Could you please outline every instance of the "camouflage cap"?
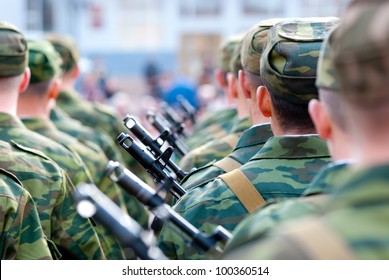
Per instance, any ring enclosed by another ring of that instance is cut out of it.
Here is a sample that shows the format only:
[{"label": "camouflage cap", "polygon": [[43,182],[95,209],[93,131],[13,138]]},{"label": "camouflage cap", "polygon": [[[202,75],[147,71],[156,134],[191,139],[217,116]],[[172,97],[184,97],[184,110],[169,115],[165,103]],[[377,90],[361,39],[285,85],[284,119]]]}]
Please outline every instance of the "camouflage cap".
[{"label": "camouflage cap", "polygon": [[28,53],[27,44],[25,39],[23,35],[17,27],[7,22],[2,21],[0,24],[0,77],[9,77],[16,76],[22,74],[25,70],[27,66],[28,60]]},{"label": "camouflage cap", "polygon": [[330,18],[305,18],[283,21],[277,24],[270,29],[268,35],[268,39],[261,58],[260,67],[260,74],[264,83],[272,95],[278,96],[294,104],[306,104],[313,98],[317,98],[318,91],[315,85],[318,58],[323,40],[327,34],[340,20],[332,17]]},{"label": "camouflage cap", "polygon": [[365,105],[369,103],[376,104],[382,100],[389,98],[389,19],[388,15],[389,11],[389,1],[381,1],[373,0],[369,1],[353,1],[343,17],[337,33],[334,51],[334,58],[335,70],[338,76],[342,94],[347,98],[361,103]]},{"label": "camouflage cap", "polygon": [[316,84],[317,88],[327,89],[338,92],[339,90],[339,86],[338,79],[335,72],[333,58],[333,41],[336,27],[330,31],[328,35],[323,42],[318,61],[317,74]]},{"label": "camouflage cap", "polygon": [[241,57],[241,62],[243,67],[252,73],[259,75],[260,73],[260,60],[264,46],[267,40],[267,35],[270,28],[275,24],[283,20],[284,19],[279,18],[270,19],[261,21],[253,26],[244,36],[242,40]]},{"label": "camouflage cap", "polygon": [[61,55],[63,63],[62,66],[63,71],[66,72],[70,71],[78,63],[80,56],[78,48],[75,41],[69,36],[65,35],[53,34],[49,34],[44,38],[46,39],[53,44],[53,45],[59,54]]},{"label": "camouflage cap", "polygon": [[243,37],[243,34],[239,34],[234,36],[233,36],[222,42],[220,46],[219,45],[218,58],[218,63],[217,61],[218,67],[223,70],[222,71],[226,72],[230,72],[231,71],[230,67],[230,63],[231,57],[235,48],[241,41]]},{"label": "camouflage cap", "polygon": [[236,46],[232,54],[230,61],[230,67],[229,65],[230,70],[237,79],[239,71],[243,69],[242,67],[241,58],[241,53],[242,41],[236,45]]},{"label": "camouflage cap", "polygon": [[29,50],[29,67],[31,71],[31,76],[30,83],[36,83],[49,80],[56,76],[58,76],[61,72],[62,59],[51,43],[45,40],[39,41],[29,41],[27,42]]}]

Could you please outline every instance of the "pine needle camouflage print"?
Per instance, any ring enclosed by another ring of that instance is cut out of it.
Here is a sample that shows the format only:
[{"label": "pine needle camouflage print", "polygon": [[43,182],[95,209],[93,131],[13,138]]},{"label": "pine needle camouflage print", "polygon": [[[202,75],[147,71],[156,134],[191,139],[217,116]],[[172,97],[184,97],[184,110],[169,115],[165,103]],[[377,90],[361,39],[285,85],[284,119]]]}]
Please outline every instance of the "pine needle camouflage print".
[{"label": "pine needle camouflage print", "polygon": [[238,117],[237,114],[236,109],[224,109],[218,112],[218,116],[213,118],[211,122],[211,120],[207,120],[208,125],[202,124],[203,128],[195,132],[190,136],[185,139],[185,143],[189,148],[191,150],[204,144],[215,139],[223,137],[229,134],[230,131]]},{"label": "pine needle camouflage print", "polygon": [[17,76],[21,74],[25,71],[27,65],[27,61],[28,53],[27,44],[25,39],[17,27],[7,22],[1,21],[0,24],[0,30],[1,34],[0,39],[0,58],[1,62],[0,69],[0,77],[8,77]]},{"label": "pine needle camouflage print", "polygon": [[75,208],[75,202],[70,194],[74,187],[65,172],[54,162],[41,152],[27,147],[12,141],[8,143],[1,141],[0,146],[1,157],[0,158],[0,167],[9,171],[16,175],[23,184],[23,186],[31,195],[36,204],[43,231],[49,242],[49,246],[52,253],[53,258],[61,258],[61,253],[65,258],[84,259],[105,259],[105,257],[92,225],[89,221],[79,216]]},{"label": "pine needle camouflage print", "polygon": [[335,35],[334,56],[335,70],[338,76],[341,89],[340,93],[348,99],[358,104],[365,106],[369,105],[374,108],[375,105],[380,104],[382,100],[387,100],[389,93],[387,82],[389,70],[388,63],[388,52],[389,36],[387,30],[389,23],[389,19],[385,16],[389,11],[389,3],[385,1],[371,1],[371,3],[359,3],[349,8],[343,16],[342,23]]},{"label": "pine needle camouflage print", "polygon": [[313,98],[317,98],[317,89],[315,84],[317,65],[319,55],[323,40],[328,32],[340,21],[335,18],[318,18],[317,20],[311,19],[309,20],[299,19],[284,21],[275,25],[269,30],[268,39],[261,58],[260,67],[260,74],[263,81],[268,90],[274,95],[278,96],[293,104],[306,104]]},{"label": "pine needle camouflage print", "polygon": [[1,238],[0,247],[0,256],[1,260],[51,260],[52,256],[42,230],[36,206],[30,194],[23,187],[19,180],[11,174],[0,168],[0,234]]},{"label": "pine needle camouflage print", "polygon": [[194,149],[184,156],[180,161],[180,167],[185,171],[189,171],[195,168],[199,168],[205,165],[214,160],[218,160],[223,158],[231,153],[243,131],[249,128],[252,124],[251,120],[248,118],[237,120],[237,121],[231,130],[230,134],[219,139],[215,139],[201,146]]},{"label": "pine needle camouflage print", "polygon": [[333,254],[331,259],[345,259],[343,252],[342,258],[338,253],[339,248],[347,252],[347,259],[358,259],[385,260],[389,259],[389,228],[387,223],[389,210],[388,203],[389,198],[387,188],[389,181],[388,165],[383,165],[352,172],[347,181],[337,185],[337,191],[330,198],[320,216],[315,215],[309,219],[283,224],[267,238],[258,239],[236,249],[231,257],[245,259],[328,259],[328,255],[321,254],[321,250],[313,250],[311,246],[307,246],[305,240],[315,240],[315,235],[318,224],[323,232],[327,232],[326,237],[329,233],[332,237],[316,241],[319,247],[331,248]]},{"label": "pine needle camouflage print", "polygon": [[268,203],[265,207],[261,208],[243,220],[235,229],[232,233],[232,237],[228,242],[223,253],[223,258],[229,258],[229,252],[250,241],[259,238],[283,222],[292,220],[310,215],[319,213],[323,206],[327,202],[328,194],[334,192],[335,187],[340,182],[345,181],[350,172],[349,171],[348,164],[344,163],[335,164],[331,163],[321,169],[311,182],[301,197],[295,199],[279,200]]},{"label": "pine needle camouflage print", "polygon": [[[232,153],[227,156],[236,161],[242,165],[248,162],[250,158],[256,154],[262,147],[265,143],[273,134],[271,130],[270,123],[266,124],[253,126],[243,132],[235,148]],[[199,185],[204,184],[220,175],[225,173],[225,171],[219,167],[214,164],[217,161],[214,161],[190,173],[180,182],[182,187],[187,190],[189,190]]]},{"label": "pine needle camouflage print", "polygon": [[[118,145],[104,132],[97,133],[91,128],[83,125],[78,121],[69,117],[65,112],[58,108],[56,108],[51,111],[51,118],[58,129],[76,138],[87,146],[92,142],[93,146],[98,146],[102,148],[107,158],[111,160],[120,162],[124,164],[124,161],[122,156],[118,149]],[[148,213],[144,209],[144,207],[140,208],[136,202],[134,206],[134,198],[125,192],[123,192],[124,199],[126,204],[127,211],[132,217],[136,217],[137,222],[144,228],[148,228]],[[153,186],[150,176],[146,174],[147,178],[140,177],[141,174],[137,173],[142,180]]]},{"label": "pine needle camouflage print", "polygon": [[[266,201],[277,198],[288,198],[301,196],[304,191],[319,169],[330,161],[328,150],[325,142],[313,135],[303,136],[279,136],[270,138],[263,147],[247,164],[243,165],[240,169]],[[219,177],[207,184],[194,188],[178,201],[174,208],[177,212],[201,231],[209,234],[213,232],[216,226],[221,225],[231,232],[241,220],[248,215],[248,211],[228,186]],[[185,239],[165,225],[160,234],[159,245],[168,258],[189,259],[199,259],[210,258],[197,248],[186,246]]]}]

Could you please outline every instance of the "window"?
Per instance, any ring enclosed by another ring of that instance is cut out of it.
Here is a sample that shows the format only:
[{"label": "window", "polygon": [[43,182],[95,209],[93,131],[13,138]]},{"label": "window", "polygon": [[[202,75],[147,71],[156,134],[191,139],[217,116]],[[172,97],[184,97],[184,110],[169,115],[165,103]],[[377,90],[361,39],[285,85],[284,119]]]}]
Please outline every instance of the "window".
[{"label": "window", "polygon": [[221,6],[222,2],[219,0],[199,0],[195,1],[181,0],[180,5],[180,14],[184,16],[200,17],[203,16],[216,16],[220,14],[221,12]]}]

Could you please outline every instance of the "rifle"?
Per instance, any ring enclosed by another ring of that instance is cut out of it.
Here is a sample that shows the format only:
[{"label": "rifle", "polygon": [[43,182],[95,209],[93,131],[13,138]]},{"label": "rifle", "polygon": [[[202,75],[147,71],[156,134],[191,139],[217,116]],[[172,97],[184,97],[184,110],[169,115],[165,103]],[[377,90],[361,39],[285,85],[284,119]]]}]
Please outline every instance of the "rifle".
[{"label": "rifle", "polygon": [[151,111],[148,111],[146,116],[149,121],[154,127],[157,131],[161,133],[161,134],[160,138],[167,141],[168,143],[174,147],[174,148],[181,156],[185,156],[188,152],[188,148],[174,132],[167,127],[167,122],[165,118],[161,115]]},{"label": "rifle", "polygon": [[133,138],[127,134],[121,133],[117,138],[118,143],[131,155],[153,176],[156,182],[162,183],[161,187],[168,191],[170,191],[174,197],[179,198],[187,192],[164,170],[168,161],[172,155],[173,149],[172,147],[168,147],[162,154],[155,159],[152,154],[148,152],[143,149],[135,142]]},{"label": "rifle", "polygon": [[[163,130],[160,136],[155,139],[151,136],[149,132],[138,122],[137,122],[135,118],[127,114],[123,120],[125,127],[129,129],[146,147],[152,154],[152,155],[156,157],[160,157],[163,153],[161,147],[166,139],[170,143],[169,139],[174,139],[170,134],[170,130]],[[186,176],[186,173],[182,170],[170,159],[166,159],[166,165],[170,168],[172,172],[176,174],[177,178],[181,180]],[[179,144],[175,144],[173,147],[177,146],[181,152],[181,148]]]},{"label": "rifle", "polygon": [[186,121],[188,119],[193,123],[191,124],[195,124],[196,120],[195,121],[196,114],[196,110],[188,101],[184,96],[180,95],[178,95],[177,98],[177,100],[184,112],[184,120],[182,121]]},{"label": "rifle", "polygon": [[81,216],[88,218],[92,217],[108,229],[117,239],[123,248],[131,248],[140,259],[149,260],[156,260],[167,259],[159,248],[153,245],[156,243],[151,232],[144,230],[134,219],[127,215],[111,200],[94,185],[83,183],[78,185],[75,191],[74,196],[77,202],[77,210]]},{"label": "rifle", "polygon": [[164,201],[150,186],[145,183],[130,171],[117,162],[110,161],[107,166],[107,175],[127,192],[132,195],[142,203],[149,208],[150,211],[159,219],[163,221],[170,221],[193,240],[193,241],[198,247],[204,251],[207,251],[212,249],[218,252],[222,251],[217,245],[217,241],[225,242],[232,236],[229,232],[219,225],[212,234],[208,236],[206,236],[171,208]]},{"label": "rifle", "polygon": [[163,115],[167,122],[170,126],[171,130],[178,135],[183,138],[186,138],[187,136],[184,129],[185,127],[184,121],[166,102],[161,102],[160,106],[163,112]]}]

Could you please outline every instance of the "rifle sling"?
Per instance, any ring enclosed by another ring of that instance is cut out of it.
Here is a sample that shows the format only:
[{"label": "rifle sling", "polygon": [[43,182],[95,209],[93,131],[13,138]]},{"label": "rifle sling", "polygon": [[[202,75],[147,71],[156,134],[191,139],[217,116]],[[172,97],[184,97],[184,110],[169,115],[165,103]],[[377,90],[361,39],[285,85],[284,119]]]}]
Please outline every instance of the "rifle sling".
[{"label": "rifle sling", "polygon": [[221,169],[227,173],[234,170],[235,169],[239,168],[241,165],[241,163],[230,157],[226,157],[214,163],[213,165]]},{"label": "rifle sling", "polygon": [[249,213],[253,213],[257,209],[266,204],[266,202],[257,190],[240,169],[236,169],[230,172],[219,176],[227,185],[237,197]]}]

